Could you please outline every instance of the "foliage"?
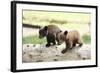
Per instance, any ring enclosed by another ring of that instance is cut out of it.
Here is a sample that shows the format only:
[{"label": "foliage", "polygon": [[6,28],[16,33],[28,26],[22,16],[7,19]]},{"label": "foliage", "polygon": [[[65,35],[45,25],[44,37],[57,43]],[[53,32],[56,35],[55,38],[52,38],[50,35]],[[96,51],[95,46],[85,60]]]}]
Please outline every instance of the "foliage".
[{"label": "foliage", "polygon": [[84,34],[82,37],[84,43],[88,44],[91,43],[91,38],[90,34]]}]

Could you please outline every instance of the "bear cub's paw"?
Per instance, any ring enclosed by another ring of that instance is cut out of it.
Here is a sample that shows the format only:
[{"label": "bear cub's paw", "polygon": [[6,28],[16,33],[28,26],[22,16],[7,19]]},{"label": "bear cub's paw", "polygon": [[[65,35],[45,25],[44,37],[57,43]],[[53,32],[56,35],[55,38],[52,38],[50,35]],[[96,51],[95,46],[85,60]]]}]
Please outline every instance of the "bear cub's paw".
[{"label": "bear cub's paw", "polygon": [[80,45],[79,43],[79,47],[80,47],[84,44],[82,42]]},{"label": "bear cub's paw", "polygon": [[64,51],[63,49],[61,53],[63,53],[63,54],[67,52],[67,50],[65,48]]},{"label": "bear cub's paw", "polygon": [[50,44],[46,44],[46,47],[50,47]]}]

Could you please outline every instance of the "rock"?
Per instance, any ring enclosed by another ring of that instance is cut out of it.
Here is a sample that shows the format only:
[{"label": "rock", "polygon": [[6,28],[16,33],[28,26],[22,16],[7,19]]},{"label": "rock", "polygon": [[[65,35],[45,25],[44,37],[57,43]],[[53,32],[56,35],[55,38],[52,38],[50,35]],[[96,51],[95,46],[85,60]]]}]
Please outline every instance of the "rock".
[{"label": "rock", "polygon": [[91,46],[87,45],[82,45],[84,46],[80,48],[75,51],[78,55],[78,56],[84,60],[86,59],[90,59],[91,57]]},{"label": "rock", "polygon": [[[42,45],[39,44],[23,44],[23,59],[22,57],[24,63],[25,62],[46,62],[57,61],[72,60],[84,60],[92,58],[91,57],[91,49],[90,45],[84,45],[81,47],[76,47],[71,50],[68,51],[64,54],[61,53],[61,51],[65,48],[65,44],[52,46],[48,47],[48,48],[41,44]],[[28,47],[26,46],[28,45]]]}]

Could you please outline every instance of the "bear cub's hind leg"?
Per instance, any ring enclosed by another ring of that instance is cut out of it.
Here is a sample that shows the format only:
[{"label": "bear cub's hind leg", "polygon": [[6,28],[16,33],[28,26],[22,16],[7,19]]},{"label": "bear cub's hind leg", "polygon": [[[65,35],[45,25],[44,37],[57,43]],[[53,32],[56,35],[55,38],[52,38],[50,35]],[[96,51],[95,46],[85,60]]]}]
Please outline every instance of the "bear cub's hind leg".
[{"label": "bear cub's hind leg", "polygon": [[80,47],[83,45],[83,44],[81,39],[78,39],[79,48]]},{"label": "bear cub's hind leg", "polygon": [[67,49],[65,49],[60,52],[63,53],[63,54],[67,52]]}]

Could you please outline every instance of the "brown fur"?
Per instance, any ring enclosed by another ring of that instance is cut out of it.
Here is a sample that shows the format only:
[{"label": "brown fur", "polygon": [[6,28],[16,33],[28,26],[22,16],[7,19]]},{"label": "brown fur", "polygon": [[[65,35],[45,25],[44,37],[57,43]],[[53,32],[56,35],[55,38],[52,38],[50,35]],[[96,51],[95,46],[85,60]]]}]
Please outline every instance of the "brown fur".
[{"label": "brown fur", "polygon": [[58,38],[60,43],[65,42],[66,46],[66,48],[61,52],[64,53],[69,49],[71,49],[77,45],[75,44],[79,44],[79,46],[82,46],[82,40],[78,31],[74,30],[72,31],[67,32],[69,31],[67,31],[59,33],[57,37]]},{"label": "brown fur", "polygon": [[47,37],[45,38],[47,38],[47,42],[46,46],[49,47],[51,44],[51,42],[54,46],[56,44],[56,40],[58,44],[59,43],[56,38],[56,34],[60,32],[61,31],[59,27],[55,25],[49,25],[47,26],[46,26],[39,30],[39,38]]}]

